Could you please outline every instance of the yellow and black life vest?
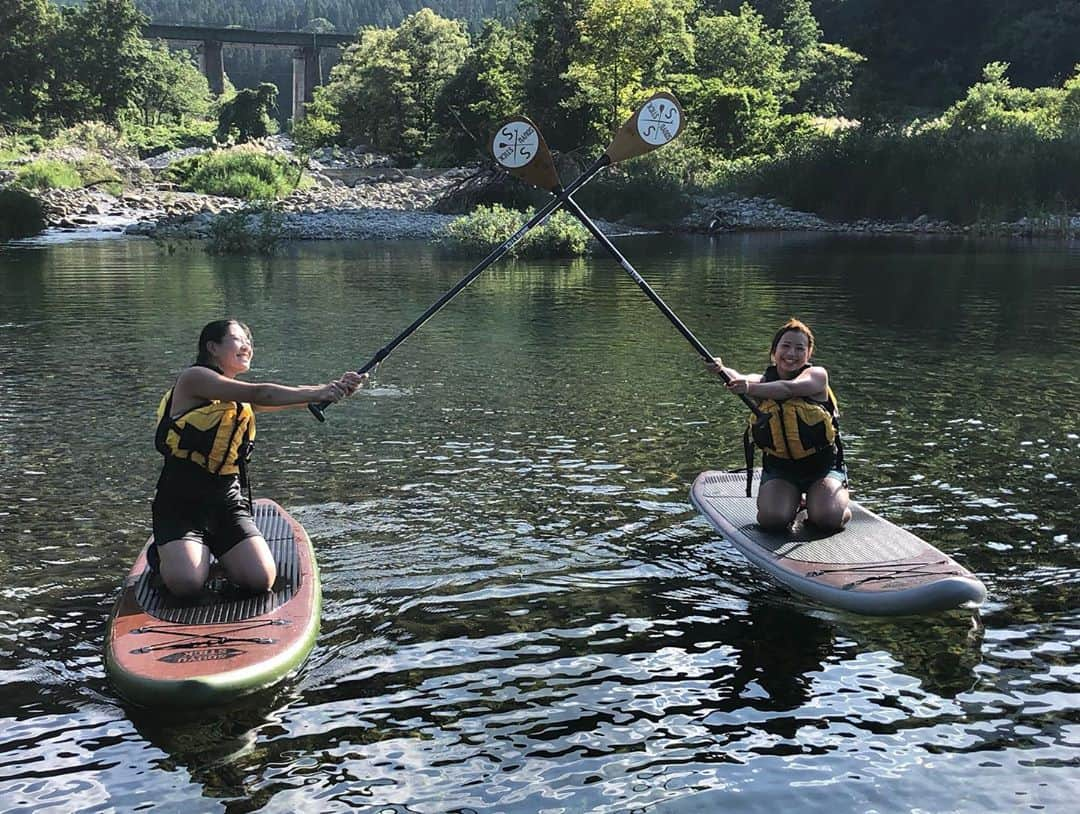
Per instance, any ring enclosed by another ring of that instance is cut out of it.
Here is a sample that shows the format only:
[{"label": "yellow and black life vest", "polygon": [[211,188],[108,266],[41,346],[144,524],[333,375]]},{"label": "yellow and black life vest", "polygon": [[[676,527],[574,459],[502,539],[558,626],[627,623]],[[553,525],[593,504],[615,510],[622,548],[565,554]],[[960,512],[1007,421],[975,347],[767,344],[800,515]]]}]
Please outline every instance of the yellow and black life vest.
[{"label": "yellow and black life vest", "polygon": [[244,475],[255,437],[255,414],[250,404],[230,401],[209,401],[194,408],[175,418],[170,417],[174,389],[170,388],[162,398],[157,411],[158,422],[154,445],[165,457],[190,461],[213,475]]},{"label": "yellow and black life vest", "polygon": [[[843,458],[838,419],[839,413],[837,401],[831,387],[827,386],[827,397],[824,402],[801,397],[780,400],[764,399],[757,404],[765,419],[751,412],[744,436],[744,446],[747,463],[747,496],[750,496],[753,470],[754,446],[760,447],[765,455],[788,461],[801,461],[830,449],[835,450],[837,468],[843,468]],[[778,381],[780,378],[775,366],[768,366],[762,378],[763,382]],[[806,365],[799,372],[810,367]]]}]

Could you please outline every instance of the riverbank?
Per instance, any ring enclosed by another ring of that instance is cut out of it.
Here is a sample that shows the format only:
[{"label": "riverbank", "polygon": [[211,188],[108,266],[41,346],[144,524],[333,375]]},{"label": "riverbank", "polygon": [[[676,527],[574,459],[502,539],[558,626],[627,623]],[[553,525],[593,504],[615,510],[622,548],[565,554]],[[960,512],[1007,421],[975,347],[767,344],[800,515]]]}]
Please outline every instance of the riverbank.
[{"label": "riverbank", "polygon": [[[355,239],[432,239],[457,216],[440,212],[440,204],[478,170],[474,168],[400,170],[389,166],[386,158],[356,151],[324,150],[312,157],[307,174],[310,184],[274,204],[280,215],[280,238],[288,240]],[[48,236],[117,233],[167,240],[206,239],[217,216],[245,207],[241,200],[181,191],[165,178],[167,165],[196,151],[183,150],[134,164],[129,160],[116,167],[126,180],[124,193],[115,195],[99,187],[45,190],[35,194],[42,201]],[[1016,221],[962,226],[922,215],[911,220],[895,222],[867,219],[839,223],[787,207],[769,198],[726,195],[693,197],[691,210],[681,221],[665,226],[669,231],[712,234],[754,231],[809,231],[842,233],[980,235],[1074,239],[1080,237],[1080,214],[1030,217]],[[291,154],[291,142],[279,136],[268,144],[269,149]]]}]

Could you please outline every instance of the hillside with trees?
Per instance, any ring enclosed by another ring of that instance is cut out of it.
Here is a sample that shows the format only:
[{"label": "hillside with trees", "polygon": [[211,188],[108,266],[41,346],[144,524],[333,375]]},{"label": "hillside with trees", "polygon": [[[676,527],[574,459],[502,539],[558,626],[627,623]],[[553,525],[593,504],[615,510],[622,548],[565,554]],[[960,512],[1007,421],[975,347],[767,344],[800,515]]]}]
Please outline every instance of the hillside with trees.
[{"label": "hillside with trees", "polygon": [[[502,119],[525,111],[543,127],[549,145],[571,159],[591,157],[643,96],[656,89],[673,90],[685,107],[690,127],[677,146],[620,169],[586,191],[609,216],[630,205],[655,207],[646,217],[675,216],[689,193],[733,192],[776,196],[793,205],[836,218],[936,216],[963,223],[1033,212],[1071,212],[1080,202],[1080,80],[1073,43],[1080,41],[1080,6],[1058,0],[962,0],[949,4],[876,0],[764,0],[738,4],[721,0],[525,0],[519,4],[448,2],[438,10],[342,0],[236,0],[182,3],[171,0],[88,0],[62,9],[47,0],[9,0],[0,27],[0,121],[15,152],[83,121],[102,121],[142,154],[190,144],[230,143],[274,128],[261,120],[233,129],[232,92],[211,100],[192,54],[148,43],[140,35],[149,10],[157,21],[329,30],[361,26],[292,134],[302,149],[364,145],[406,164],[444,166],[486,159],[486,138]],[[275,93],[254,88],[270,79],[286,90],[290,81],[268,76],[252,62],[250,75],[229,67],[232,84],[267,104],[252,115],[265,116]],[[377,12],[400,8],[403,17],[365,19]]]}]

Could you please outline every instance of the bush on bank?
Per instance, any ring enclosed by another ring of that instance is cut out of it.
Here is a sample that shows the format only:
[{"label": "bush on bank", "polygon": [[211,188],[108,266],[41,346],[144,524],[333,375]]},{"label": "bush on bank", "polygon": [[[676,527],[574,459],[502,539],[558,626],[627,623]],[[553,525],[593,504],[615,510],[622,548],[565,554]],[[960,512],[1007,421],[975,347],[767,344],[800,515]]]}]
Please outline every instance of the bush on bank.
[{"label": "bush on bank", "polygon": [[275,200],[286,196],[300,184],[302,169],[288,158],[245,147],[228,150],[219,150],[191,157],[174,163],[169,170],[169,177],[184,190],[205,194],[237,198],[251,201],[260,200]]},{"label": "bush on bank", "polygon": [[0,240],[5,240],[32,236],[42,231],[46,225],[41,202],[27,191],[11,187],[0,190]]},{"label": "bush on bank", "polygon": [[131,123],[125,126],[124,139],[138,154],[140,158],[146,158],[170,151],[194,147],[212,147],[216,123],[208,121],[196,120],[179,124],[164,124],[146,125]]},{"label": "bush on bank", "polygon": [[1045,140],[1026,133],[998,134],[974,133],[961,138],[947,131],[935,130],[912,136],[894,132],[876,133],[855,132],[817,143],[797,153],[761,163],[734,175],[735,188],[745,193],[773,195],[790,206],[836,219],[862,218],[909,219],[924,215],[962,224],[991,220],[1007,220],[1038,212],[1055,212],[1080,203],[1080,138]]},{"label": "bush on bank", "polygon": [[240,254],[268,255],[273,253],[281,240],[281,231],[283,216],[270,208],[252,207],[218,215],[211,223],[209,237],[204,247],[208,253],[217,255]]},{"label": "bush on bank", "polygon": [[[486,255],[510,238],[534,213],[509,209],[497,204],[492,206],[479,206],[470,213],[451,222],[444,230],[442,236],[445,245],[456,254]],[[586,229],[570,214],[560,211],[548,219],[546,223],[530,231],[512,251],[526,257],[570,257],[583,255],[588,251],[590,236]]]}]

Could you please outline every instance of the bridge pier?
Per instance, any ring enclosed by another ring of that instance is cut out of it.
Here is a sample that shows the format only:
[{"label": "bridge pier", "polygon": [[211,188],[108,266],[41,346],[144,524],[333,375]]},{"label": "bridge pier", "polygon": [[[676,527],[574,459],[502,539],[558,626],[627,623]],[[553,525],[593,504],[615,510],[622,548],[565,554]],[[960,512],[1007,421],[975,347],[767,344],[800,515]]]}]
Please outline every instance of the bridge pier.
[{"label": "bridge pier", "polygon": [[292,117],[294,123],[301,121],[304,116],[306,103],[313,101],[314,88],[322,83],[321,66],[318,48],[306,46],[294,50],[292,54],[293,60],[293,76]]},{"label": "bridge pier", "polygon": [[210,90],[215,96],[221,96],[224,92],[224,71],[222,42],[214,40],[203,40],[199,49],[199,64],[200,70],[207,79]]}]

